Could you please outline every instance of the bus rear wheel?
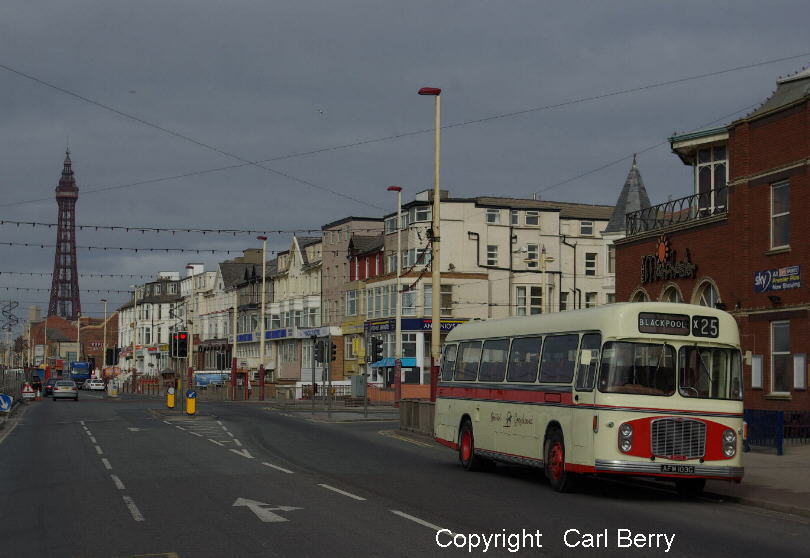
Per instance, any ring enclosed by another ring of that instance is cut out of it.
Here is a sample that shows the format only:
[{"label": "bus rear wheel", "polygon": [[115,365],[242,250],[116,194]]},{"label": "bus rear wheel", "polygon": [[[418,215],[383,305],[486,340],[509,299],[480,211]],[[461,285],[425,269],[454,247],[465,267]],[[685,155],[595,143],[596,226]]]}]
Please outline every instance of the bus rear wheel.
[{"label": "bus rear wheel", "polygon": [[465,420],[461,427],[459,435],[459,460],[466,471],[477,471],[482,469],[484,464],[483,459],[475,455],[475,445],[472,425],[469,420]]},{"label": "bus rear wheel", "polygon": [[550,431],[545,443],[545,472],[551,486],[555,491],[562,492],[569,492],[573,490],[575,482],[575,474],[565,471],[565,447],[562,433],[558,428]]}]

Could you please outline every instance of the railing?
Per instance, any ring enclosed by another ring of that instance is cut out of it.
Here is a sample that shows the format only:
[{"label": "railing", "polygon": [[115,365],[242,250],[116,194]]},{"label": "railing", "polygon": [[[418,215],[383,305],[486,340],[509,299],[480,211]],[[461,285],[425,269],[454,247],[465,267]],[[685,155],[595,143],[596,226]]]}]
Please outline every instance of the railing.
[{"label": "railing", "polygon": [[628,236],[661,229],[678,224],[699,221],[711,217],[727,213],[728,209],[727,205],[728,187],[725,186],[717,189],[687,196],[626,214],[626,232]]},{"label": "railing", "polygon": [[745,443],[745,451],[749,451],[751,445],[775,448],[778,456],[783,454],[785,444],[792,445],[810,444],[810,412],[756,410],[748,409],[744,411],[744,419],[748,425],[748,437]]}]

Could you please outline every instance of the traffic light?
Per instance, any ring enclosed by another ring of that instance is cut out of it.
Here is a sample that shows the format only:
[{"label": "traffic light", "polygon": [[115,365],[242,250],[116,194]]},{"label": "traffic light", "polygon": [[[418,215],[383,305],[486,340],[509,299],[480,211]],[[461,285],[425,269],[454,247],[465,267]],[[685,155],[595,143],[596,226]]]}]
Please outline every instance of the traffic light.
[{"label": "traffic light", "polygon": [[330,361],[336,361],[337,359],[337,347],[335,343],[331,343],[330,356]]},{"label": "traffic light", "polygon": [[377,362],[383,359],[383,341],[380,339],[372,336],[371,341],[371,362]]},{"label": "traffic light", "polygon": [[170,345],[170,357],[179,358],[188,358],[188,351],[189,335],[187,331],[179,331],[172,334],[172,342]]},{"label": "traffic light", "polygon": [[314,346],[314,357],[315,361],[322,363],[326,362],[325,361],[325,347],[323,341],[315,341]]}]

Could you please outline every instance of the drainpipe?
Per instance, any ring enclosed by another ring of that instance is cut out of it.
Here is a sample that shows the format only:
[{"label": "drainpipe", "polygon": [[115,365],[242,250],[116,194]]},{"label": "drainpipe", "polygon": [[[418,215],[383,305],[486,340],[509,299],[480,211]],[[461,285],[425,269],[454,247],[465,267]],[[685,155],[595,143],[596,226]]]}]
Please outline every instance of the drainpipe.
[{"label": "drainpipe", "polygon": [[581,308],[581,295],[579,301],[577,301],[577,296],[579,292],[576,286],[577,272],[577,268],[576,264],[577,260],[576,255],[576,250],[577,244],[575,241],[573,244],[566,242],[566,235],[561,235],[561,243],[573,248],[573,253],[574,257],[573,262],[573,283],[574,301],[574,305],[575,309]]}]

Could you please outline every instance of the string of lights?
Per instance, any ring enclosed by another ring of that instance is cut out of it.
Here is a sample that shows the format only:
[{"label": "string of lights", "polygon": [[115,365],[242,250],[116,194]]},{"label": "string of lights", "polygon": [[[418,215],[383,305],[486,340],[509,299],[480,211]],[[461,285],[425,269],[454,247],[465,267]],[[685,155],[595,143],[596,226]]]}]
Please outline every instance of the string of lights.
[{"label": "string of lights", "polygon": [[[154,275],[146,274],[116,274],[94,273],[79,273],[79,278],[116,278],[149,279],[154,277]],[[0,271],[0,275],[24,276],[33,277],[50,277],[54,274],[51,272],[29,272],[7,271]]]}]

